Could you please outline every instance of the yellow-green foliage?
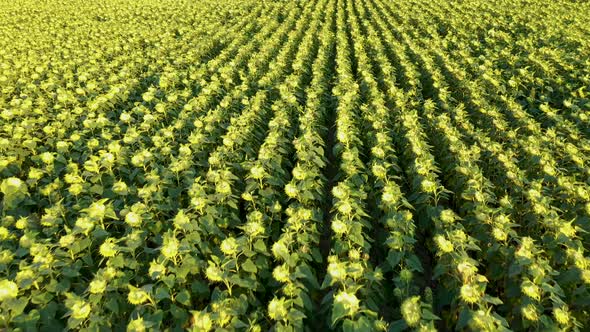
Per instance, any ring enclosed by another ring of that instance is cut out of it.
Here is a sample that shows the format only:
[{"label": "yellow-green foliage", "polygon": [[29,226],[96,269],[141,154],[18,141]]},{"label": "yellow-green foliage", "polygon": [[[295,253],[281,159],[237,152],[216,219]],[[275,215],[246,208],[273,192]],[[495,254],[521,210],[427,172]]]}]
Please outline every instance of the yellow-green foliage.
[{"label": "yellow-green foliage", "polygon": [[194,331],[436,331],[582,331],[590,328],[590,258],[585,250],[590,244],[590,73],[590,4],[581,1],[501,0],[310,0],[306,1],[72,0],[0,0],[0,330],[15,331],[125,331],[189,330]]}]

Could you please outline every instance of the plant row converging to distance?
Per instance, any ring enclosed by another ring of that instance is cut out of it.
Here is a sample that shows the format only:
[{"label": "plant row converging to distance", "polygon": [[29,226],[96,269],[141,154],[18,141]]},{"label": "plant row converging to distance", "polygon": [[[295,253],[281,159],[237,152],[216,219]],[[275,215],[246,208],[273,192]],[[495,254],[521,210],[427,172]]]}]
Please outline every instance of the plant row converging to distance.
[{"label": "plant row converging to distance", "polygon": [[0,329],[24,331],[46,330],[126,331],[167,330],[216,331],[582,331],[590,327],[590,180],[590,45],[589,4],[563,0],[546,3],[539,0],[493,1],[361,0],[257,1],[121,0],[97,3],[77,1],[0,2]]}]

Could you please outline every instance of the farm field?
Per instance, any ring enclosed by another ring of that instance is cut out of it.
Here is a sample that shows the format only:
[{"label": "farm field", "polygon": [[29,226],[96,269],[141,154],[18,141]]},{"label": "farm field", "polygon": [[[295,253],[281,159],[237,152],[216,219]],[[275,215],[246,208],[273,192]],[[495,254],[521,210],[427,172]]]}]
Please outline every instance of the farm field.
[{"label": "farm field", "polygon": [[0,331],[584,331],[590,328],[590,189],[590,3],[581,1],[499,0],[432,1],[428,0],[189,1],[185,0],[31,1],[0,1]]}]

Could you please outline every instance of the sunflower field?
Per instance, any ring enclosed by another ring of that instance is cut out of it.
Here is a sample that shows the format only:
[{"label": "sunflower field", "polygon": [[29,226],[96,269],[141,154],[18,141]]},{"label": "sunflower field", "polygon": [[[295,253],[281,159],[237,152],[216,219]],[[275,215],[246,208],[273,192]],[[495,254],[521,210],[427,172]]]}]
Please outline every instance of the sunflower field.
[{"label": "sunflower field", "polygon": [[302,0],[296,1],[190,0],[0,0],[0,331],[500,331],[590,331],[590,224],[590,2],[566,0]]}]

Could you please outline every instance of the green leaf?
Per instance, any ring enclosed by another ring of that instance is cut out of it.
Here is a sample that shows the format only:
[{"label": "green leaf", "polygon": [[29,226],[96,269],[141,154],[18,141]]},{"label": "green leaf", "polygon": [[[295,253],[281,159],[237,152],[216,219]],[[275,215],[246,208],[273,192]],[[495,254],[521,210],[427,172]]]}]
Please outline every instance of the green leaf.
[{"label": "green leaf", "polygon": [[92,193],[94,193],[98,195],[102,195],[103,193],[103,187],[97,184],[98,185],[94,185],[88,190]]},{"label": "green leaf", "polygon": [[400,332],[404,331],[408,327],[407,324],[404,319],[400,319],[400,320],[395,321],[389,325],[389,327],[388,332]]},{"label": "green leaf", "polygon": [[390,251],[387,257],[387,262],[392,266],[390,267],[394,268],[398,265],[402,258],[404,254],[401,252]]},{"label": "green leaf", "polygon": [[21,314],[24,310],[27,305],[29,300],[25,297],[20,297],[22,298],[17,298],[6,301],[7,306],[9,307],[11,311],[13,316],[16,316]]},{"label": "green leaf", "polygon": [[483,301],[496,305],[504,304],[503,303],[503,301],[497,297],[493,297],[489,295],[485,295],[483,298]]},{"label": "green leaf", "polygon": [[170,307],[170,312],[174,318],[175,316],[175,318],[180,321],[184,321],[188,318],[188,314],[187,311],[173,304]]},{"label": "green leaf", "polygon": [[422,273],[424,272],[424,270],[421,263],[419,259],[416,255],[412,254],[408,256],[406,260],[406,264],[414,271],[416,271]]},{"label": "green leaf", "polygon": [[249,327],[249,325],[240,320],[236,317],[234,317],[231,322],[231,326],[233,329],[240,330],[244,329]]},{"label": "green leaf", "polygon": [[111,298],[106,302],[105,307],[115,314],[119,314],[119,304],[116,298]]},{"label": "green leaf", "polygon": [[446,267],[445,265],[441,264],[437,264],[433,270],[432,280],[436,280],[439,278],[444,274],[447,272]]},{"label": "green leaf", "polygon": [[306,315],[302,312],[296,309],[291,309],[287,315],[287,320],[290,322],[302,322],[306,317]]},{"label": "green leaf", "polygon": [[105,213],[105,217],[108,218],[115,220],[119,219],[116,213],[113,208],[109,206],[106,210]]},{"label": "green leaf", "polygon": [[174,275],[170,274],[170,275],[165,276],[160,279],[172,290],[176,282],[176,279]]},{"label": "green leaf", "polygon": [[266,245],[262,239],[258,239],[254,244],[254,248],[256,251],[265,255],[269,255]]},{"label": "green leaf", "polygon": [[253,290],[255,289],[257,284],[255,280],[250,277],[240,278],[237,276],[233,276],[229,278],[231,282],[239,286],[248,289]]},{"label": "green leaf", "polygon": [[164,318],[165,314],[166,313],[162,310],[158,310],[153,314],[151,315],[147,314],[146,317],[149,322],[151,325],[152,326],[159,326],[162,322]]},{"label": "green leaf", "polygon": [[247,272],[253,273],[257,273],[258,270],[255,264],[254,263],[251,259],[247,259],[241,266]]},{"label": "green leaf", "polygon": [[210,292],[208,285],[204,282],[199,280],[195,280],[191,285],[191,290],[192,292],[200,297],[208,297]]},{"label": "green leaf", "polygon": [[464,328],[468,325],[471,320],[473,315],[469,309],[464,309],[460,312],[456,327],[459,330]]},{"label": "green leaf", "polygon": [[63,278],[57,285],[55,291],[61,293],[65,292],[69,290],[71,286],[71,282],[69,278]]},{"label": "green leaf", "polygon": [[80,274],[78,270],[79,270],[79,267],[76,265],[73,265],[65,267],[62,270],[62,274],[67,277],[74,278],[79,276]]},{"label": "green leaf", "polygon": [[332,327],[335,327],[338,321],[346,315],[346,309],[342,303],[338,303],[334,302],[332,308],[332,312],[331,321]]},{"label": "green leaf", "polygon": [[46,304],[54,298],[53,294],[52,294],[49,292],[43,291],[36,295],[31,298],[31,302],[35,304],[45,305]]},{"label": "green leaf", "polygon": [[[20,314],[13,319],[11,323],[12,323],[22,329],[22,331],[28,332],[31,331],[38,331],[37,324],[41,317],[40,313],[37,309],[33,309],[27,314]],[[14,330],[19,330],[18,328]]]},{"label": "green leaf", "polygon": [[568,285],[574,284],[580,280],[581,276],[580,272],[576,269],[569,269],[564,271],[560,271],[560,273],[556,278],[560,285],[564,286],[564,287]]},{"label": "green leaf", "polygon": [[305,309],[309,310],[309,311],[313,310],[313,303],[311,299],[307,293],[305,292],[299,292],[298,296],[302,301],[304,305]]},{"label": "green leaf", "polygon": [[91,245],[92,242],[90,238],[86,238],[76,241],[70,245],[69,249],[71,250],[73,254],[76,254],[82,251]]},{"label": "green leaf", "polygon": [[315,247],[311,249],[311,254],[315,262],[320,263],[322,263],[323,259],[323,257],[319,249],[320,248]]},{"label": "green leaf", "polygon": [[156,288],[154,298],[156,301],[160,301],[165,299],[169,299],[170,298],[170,294],[168,290],[165,286],[161,286],[161,287]]},{"label": "green leaf", "polygon": [[332,279],[330,275],[331,274],[326,274],[322,283],[320,289],[325,289],[332,285]]},{"label": "green leaf", "polygon": [[423,309],[422,312],[422,318],[426,319],[427,320],[440,320],[440,317],[437,316],[433,314],[430,310],[426,309]]},{"label": "green leaf", "polygon": [[291,267],[295,267],[298,265],[299,259],[299,255],[296,253],[292,253],[294,254],[289,255],[287,260],[286,261],[287,265]]},{"label": "green leaf", "polygon": [[191,299],[190,294],[187,290],[183,290],[176,295],[175,300],[180,303],[185,305],[188,306],[191,304]]},{"label": "green leaf", "polygon": [[56,318],[56,314],[58,310],[58,306],[55,302],[51,302],[46,305],[40,311],[40,323],[41,327],[40,330],[45,331],[52,331],[63,330],[65,327],[61,321]]},{"label": "green leaf", "polygon": [[367,317],[361,316],[355,323],[355,327],[354,331],[361,332],[371,332],[374,330],[372,325],[370,321]]},{"label": "green leaf", "polygon": [[307,265],[303,265],[298,268],[299,271],[305,275],[306,280],[308,280],[311,284],[314,289],[320,289],[320,287],[319,283],[317,279],[313,273],[311,268]]},{"label": "green leaf", "polygon": [[343,332],[352,332],[356,331],[356,323],[349,319],[347,319],[343,321],[342,328]]}]

